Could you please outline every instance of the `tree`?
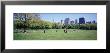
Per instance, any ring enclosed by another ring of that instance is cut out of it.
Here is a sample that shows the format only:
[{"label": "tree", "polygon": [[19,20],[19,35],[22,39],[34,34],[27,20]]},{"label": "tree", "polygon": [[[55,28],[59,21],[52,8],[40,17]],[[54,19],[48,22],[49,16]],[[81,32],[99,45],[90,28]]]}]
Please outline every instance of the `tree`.
[{"label": "tree", "polygon": [[[30,21],[32,18],[39,19],[39,18],[36,13],[34,16],[32,13],[14,13],[14,28],[19,29],[23,29],[24,32],[26,32],[26,29],[30,27],[31,21]],[[36,25],[37,25],[36,23],[35,26],[33,27],[38,27]],[[32,24],[32,26],[33,26],[33,25]]]}]

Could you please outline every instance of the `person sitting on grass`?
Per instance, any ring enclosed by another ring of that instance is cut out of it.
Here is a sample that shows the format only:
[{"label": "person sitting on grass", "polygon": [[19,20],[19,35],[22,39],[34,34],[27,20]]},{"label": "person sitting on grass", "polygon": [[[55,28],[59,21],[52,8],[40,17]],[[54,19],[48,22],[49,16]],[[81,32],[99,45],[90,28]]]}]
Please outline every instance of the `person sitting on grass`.
[{"label": "person sitting on grass", "polygon": [[57,30],[56,31],[57,33]]},{"label": "person sitting on grass", "polygon": [[45,34],[45,30],[44,28],[44,32]]},{"label": "person sitting on grass", "polygon": [[73,32],[76,31],[74,28]]},{"label": "person sitting on grass", "polygon": [[64,32],[67,33],[67,29],[65,27]]}]

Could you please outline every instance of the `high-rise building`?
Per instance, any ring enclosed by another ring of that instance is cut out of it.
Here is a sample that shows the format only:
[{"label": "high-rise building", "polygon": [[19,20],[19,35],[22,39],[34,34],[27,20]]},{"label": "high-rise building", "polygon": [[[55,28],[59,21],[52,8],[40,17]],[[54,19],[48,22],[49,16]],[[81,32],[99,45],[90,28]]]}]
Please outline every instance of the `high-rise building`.
[{"label": "high-rise building", "polygon": [[79,24],[85,24],[85,19],[86,18],[83,17],[79,18]]},{"label": "high-rise building", "polygon": [[63,22],[63,20],[61,20],[61,25]]},{"label": "high-rise building", "polygon": [[94,20],[91,22],[94,24],[97,22]]},{"label": "high-rise building", "polygon": [[71,21],[70,22],[71,25],[75,23],[74,22],[73,20]]},{"label": "high-rise building", "polygon": [[75,24],[77,24],[78,23],[76,18],[75,20]]},{"label": "high-rise building", "polygon": [[67,18],[64,20],[64,24],[67,25],[69,24],[69,20],[71,19]]},{"label": "high-rise building", "polygon": [[91,24],[91,21],[87,21],[89,22],[86,22],[86,24]]}]

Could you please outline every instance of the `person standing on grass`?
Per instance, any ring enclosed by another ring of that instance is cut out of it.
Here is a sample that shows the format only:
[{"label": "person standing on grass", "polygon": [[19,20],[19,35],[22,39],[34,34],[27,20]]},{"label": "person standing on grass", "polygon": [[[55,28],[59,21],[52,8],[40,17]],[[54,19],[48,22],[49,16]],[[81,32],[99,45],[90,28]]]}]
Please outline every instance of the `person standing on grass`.
[{"label": "person standing on grass", "polygon": [[44,28],[44,32],[45,34],[45,30]]},{"label": "person standing on grass", "polygon": [[67,27],[66,29],[66,34],[67,32]]}]

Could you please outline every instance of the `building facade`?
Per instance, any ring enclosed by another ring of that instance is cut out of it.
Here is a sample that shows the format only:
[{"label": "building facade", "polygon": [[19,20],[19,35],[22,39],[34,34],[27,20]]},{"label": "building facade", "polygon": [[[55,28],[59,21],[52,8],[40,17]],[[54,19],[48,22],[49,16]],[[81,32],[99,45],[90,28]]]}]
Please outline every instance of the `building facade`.
[{"label": "building facade", "polygon": [[77,19],[75,19],[75,24],[78,24]]},{"label": "building facade", "polygon": [[94,24],[96,24],[96,21],[94,20],[91,22]]},{"label": "building facade", "polygon": [[86,18],[83,17],[79,18],[79,24],[85,24],[85,19]]},{"label": "building facade", "polygon": [[69,20],[71,19],[67,18],[64,20],[64,24],[67,25],[69,24]]}]

